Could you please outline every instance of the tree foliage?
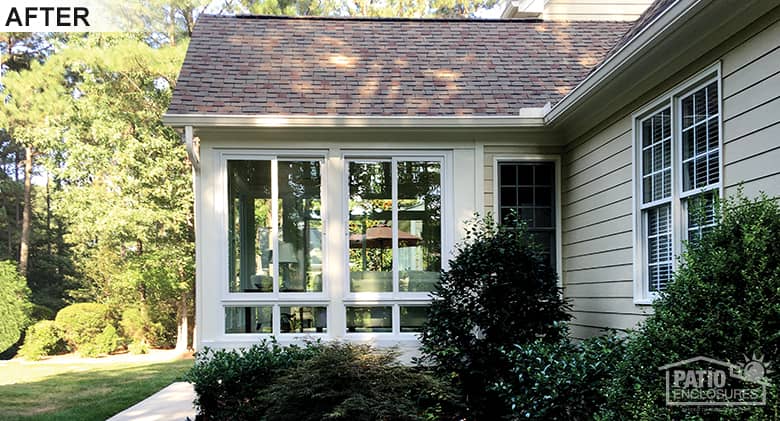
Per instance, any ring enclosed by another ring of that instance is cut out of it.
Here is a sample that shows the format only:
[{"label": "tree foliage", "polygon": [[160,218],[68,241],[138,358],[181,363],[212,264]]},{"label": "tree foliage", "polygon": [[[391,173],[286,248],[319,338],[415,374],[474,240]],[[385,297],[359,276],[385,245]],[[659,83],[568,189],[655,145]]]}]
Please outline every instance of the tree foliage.
[{"label": "tree foliage", "polygon": [[[742,197],[725,200],[718,225],[695,244],[689,244],[673,281],[653,304],[654,312],[630,338],[626,355],[618,366],[610,390],[610,417],[616,419],[700,419],[696,409],[665,406],[665,378],[657,369],[663,365],[698,356],[703,356],[733,363],[743,363],[745,357],[762,357],[771,364],[780,361],[780,247],[780,207],[776,201],[762,197],[752,201]],[[738,413],[741,419],[776,419],[780,405],[778,392],[780,369],[769,373],[769,379],[774,386],[769,388],[768,405]],[[724,413],[724,419],[737,415]]]},{"label": "tree foliage", "polygon": [[422,351],[426,359],[438,365],[441,370],[453,374],[462,388],[473,416],[478,419],[494,419],[503,415],[506,410],[493,392],[488,392],[489,384],[509,372],[511,365],[504,352],[518,344],[526,344],[541,338],[546,341],[556,342],[566,333],[563,323],[570,318],[557,283],[557,275],[523,225],[512,224],[499,226],[489,217],[472,221],[466,229],[465,239],[457,248],[457,255],[450,263],[449,271],[443,272],[429,311],[429,318],[421,334]]},{"label": "tree foliage", "polygon": [[31,307],[29,300],[29,296],[30,292],[23,277],[19,275],[16,269],[16,265],[10,261],[2,261],[0,264],[0,352],[4,351],[14,344],[19,340],[21,332],[26,328],[29,323],[29,314]]}]

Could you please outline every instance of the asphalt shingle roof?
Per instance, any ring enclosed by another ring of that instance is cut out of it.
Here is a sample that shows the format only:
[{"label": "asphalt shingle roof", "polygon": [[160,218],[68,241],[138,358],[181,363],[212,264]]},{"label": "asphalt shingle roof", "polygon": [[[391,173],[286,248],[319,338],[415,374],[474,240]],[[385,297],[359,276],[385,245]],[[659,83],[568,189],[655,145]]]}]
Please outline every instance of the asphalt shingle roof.
[{"label": "asphalt shingle roof", "polygon": [[245,17],[205,16],[199,18],[169,109],[169,114],[318,115],[423,116],[516,115],[521,107],[539,107],[562,98],[598,64],[631,26],[632,22],[550,22],[519,20],[441,20]]}]

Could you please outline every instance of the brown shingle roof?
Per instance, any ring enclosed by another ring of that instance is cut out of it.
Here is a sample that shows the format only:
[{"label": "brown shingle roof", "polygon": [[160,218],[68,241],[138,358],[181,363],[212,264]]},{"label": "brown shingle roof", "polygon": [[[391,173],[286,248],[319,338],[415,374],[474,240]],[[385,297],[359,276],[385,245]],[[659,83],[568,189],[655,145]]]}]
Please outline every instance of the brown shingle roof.
[{"label": "brown shingle roof", "polygon": [[373,19],[206,16],[199,18],[169,109],[169,114],[320,115],[363,115],[380,116],[403,115],[437,116],[484,115],[517,115],[519,108],[540,106],[558,100],[577,84],[605,55],[630,26],[630,22],[575,22]]}]

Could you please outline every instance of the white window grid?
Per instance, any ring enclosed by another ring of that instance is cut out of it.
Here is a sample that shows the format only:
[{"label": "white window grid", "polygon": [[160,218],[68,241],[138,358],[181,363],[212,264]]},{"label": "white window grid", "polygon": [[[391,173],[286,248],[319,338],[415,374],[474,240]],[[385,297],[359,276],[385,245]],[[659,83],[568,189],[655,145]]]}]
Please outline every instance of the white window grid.
[{"label": "white window grid", "polygon": [[[702,233],[716,224],[714,211],[706,210],[705,219],[698,221],[689,221],[689,209],[697,198],[707,197],[710,192],[716,197],[722,196],[722,129],[720,63],[716,63],[665,94],[655,101],[634,115],[635,148],[635,173],[638,177],[635,187],[635,213],[635,261],[634,271],[635,275],[634,302],[638,304],[649,304],[657,296],[657,292],[651,289],[648,234],[648,210],[668,203],[670,210],[670,231],[672,252],[670,278],[672,271],[676,270],[678,263],[674,257],[682,252],[684,245],[683,240]],[[645,171],[643,164],[644,152],[647,148],[642,142],[642,122],[666,108],[671,108],[671,163],[672,188],[669,197],[644,203]],[[706,160],[706,177],[707,183],[688,190],[683,190],[683,176],[684,162],[690,162],[702,157]],[[706,131],[706,147],[691,156],[683,156],[683,127],[690,129],[691,126],[703,126]],[[682,100],[703,90],[705,109],[704,116],[684,126],[682,116]],[[709,111],[705,104],[714,104]]]}]

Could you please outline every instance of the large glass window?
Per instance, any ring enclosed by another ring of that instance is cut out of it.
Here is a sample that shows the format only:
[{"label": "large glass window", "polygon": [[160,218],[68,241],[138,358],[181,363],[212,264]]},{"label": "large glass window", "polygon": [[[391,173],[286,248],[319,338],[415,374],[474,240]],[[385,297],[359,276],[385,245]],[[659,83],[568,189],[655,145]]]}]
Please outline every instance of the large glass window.
[{"label": "large glass window", "polygon": [[556,266],[555,219],[555,167],[553,162],[502,162],[498,162],[499,207],[501,222],[514,213],[518,218],[526,223],[528,231],[542,247],[552,266]]},{"label": "large glass window", "polygon": [[227,161],[229,200],[229,292],[322,292],[322,250],[321,185],[320,162],[315,160],[231,160]]},{"label": "large glass window", "polygon": [[349,188],[348,210],[349,214],[349,290],[356,293],[371,292],[427,292],[432,290],[438,278],[441,267],[441,165],[440,161],[416,160],[354,160],[349,162],[348,184]]},{"label": "large glass window", "polygon": [[716,223],[715,212],[720,184],[720,135],[718,81],[712,81],[680,93],[671,95],[661,108],[638,121],[638,136],[640,180],[638,193],[640,198],[642,255],[641,269],[643,298],[650,294],[664,290],[671,280],[674,266],[674,252],[682,249],[685,240],[696,241]]}]

